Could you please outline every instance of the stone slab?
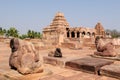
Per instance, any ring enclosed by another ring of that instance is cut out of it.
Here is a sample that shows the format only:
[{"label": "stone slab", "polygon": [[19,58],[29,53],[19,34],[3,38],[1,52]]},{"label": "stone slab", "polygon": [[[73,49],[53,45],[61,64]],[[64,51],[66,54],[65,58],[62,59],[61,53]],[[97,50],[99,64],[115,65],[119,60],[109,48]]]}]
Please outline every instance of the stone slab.
[{"label": "stone slab", "polygon": [[[70,72],[65,74],[65,72],[63,73],[66,75],[55,74],[52,75],[44,78],[40,78],[39,80],[117,80],[117,79],[103,76],[100,76],[92,74],[85,73],[83,72],[71,75],[68,74],[72,72],[68,71]],[[70,76],[64,76],[67,75],[66,74]],[[79,72],[80,72],[80,71],[79,70]]]},{"label": "stone slab", "polygon": [[74,60],[73,60],[66,62],[65,66],[67,67],[65,68],[71,68],[76,70],[80,70],[88,72],[93,72],[91,73],[99,74],[100,68],[103,66],[108,65],[113,63],[114,61],[104,59],[89,57],[85,57],[80,59]]},{"label": "stone slab", "polygon": [[[18,78],[23,76],[16,71],[14,70],[4,70],[0,69],[0,79],[0,80],[4,79],[2,80],[18,80],[20,79]],[[2,76],[4,78],[1,79]]]},{"label": "stone slab", "polygon": [[45,70],[41,73],[37,73],[25,75],[23,75],[19,73],[15,70],[1,70],[0,68],[0,80],[37,80],[41,77],[49,75],[50,75],[53,73],[49,70],[47,70],[43,69]]},{"label": "stone slab", "polygon": [[120,79],[120,64],[110,64],[112,65],[107,65],[102,67],[100,70],[100,74],[103,75],[112,77]]},{"label": "stone slab", "polygon": [[47,56],[43,56],[43,59],[44,63],[45,63],[57,66],[64,67],[65,67],[65,63],[72,60],[79,59],[79,57],[65,57],[63,56],[62,58],[52,57]]},{"label": "stone slab", "polygon": [[65,80],[65,77],[64,77],[60,75],[55,75],[57,74],[53,75],[52,76],[41,79],[38,80]]},{"label": "stone slab", "polygon": [[118,56],[112,57],[105,57],[96,55],[92,54],[94,55],[89,55],[96,58],[106,59],[113,60],[120,61],[120,54],[116,55]]}]

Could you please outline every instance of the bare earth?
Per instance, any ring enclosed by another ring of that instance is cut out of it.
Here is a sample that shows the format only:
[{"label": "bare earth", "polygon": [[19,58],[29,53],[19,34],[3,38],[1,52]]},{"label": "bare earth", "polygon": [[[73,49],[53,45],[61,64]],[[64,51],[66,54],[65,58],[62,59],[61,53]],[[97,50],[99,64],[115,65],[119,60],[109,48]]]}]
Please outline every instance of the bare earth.
[{"label": "bare earth", "polygon": [[[1,62],[0,67],[0,80],[117,80],[117,79],[109,77],[103,76],[99,76],[94,74],[86,73],[81,71],[77,71],[69,69],[63,68],[58,66],[54,66],[49,64],[44,64],[43,62],[44,71],[43,73],[39,73],[27,75],[22,75],[17,72],[18,71],[12,70],[11,70],[8,63],[10,54],[11,52],[9,46],[9,44],[5,44],[4,42],[0,42],[0,64]],[[88,56],[94,52],[95,50],[89,50],[91,49],[85,48],[80,50],[66,49],[61,49],[63,54],[63,56],[68,57],[74,56],[75,57],[82,57],[80,58],[87,56]],[[42,60],[42,57],[48,54],[49,51],[51,51],[51,49],[46,50],[39,50],[39,52],[41,60]],[[114,63],[120,63],[118,60],[117,62]],[[55,49],[52,49],[52,51],[53,50]]]}]

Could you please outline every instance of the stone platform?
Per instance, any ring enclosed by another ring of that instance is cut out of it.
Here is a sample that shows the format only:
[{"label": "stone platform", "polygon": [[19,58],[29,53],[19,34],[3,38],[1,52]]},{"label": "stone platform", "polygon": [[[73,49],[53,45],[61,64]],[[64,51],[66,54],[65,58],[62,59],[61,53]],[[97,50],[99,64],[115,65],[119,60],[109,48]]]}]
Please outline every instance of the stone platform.
[{"label": "stone platform", "polygon": [[112,65],[107,65],[102,67],[100,70],[100,74],[103,75],[112,77],[120,79],[120,64],[110,64]]},{"label": "stone platform", "polygon": [[72,60],[79,59],[79,57],[67,57],[63,56],[62,58],[56,57],[43,56],[43,59],[44,63],[53,65],[63,67],[65,67],[65,63]]},{"label": "stone platform", "polygon": [[41,78],[42,77],[49,75],[53,74],[52,73],[50,70],[46,69],[43,69],[45,70],[41,73],[37,73],[33,74],[23,75],[14,70],[10,69],[11,70],[1,70],[0,68],[0,80],[37,80]]},{"label": "stone platform", "polygon": [[118,56],[112,57],[106,57],[95,55],[94,54],[89,56],[96,58],[106,59],[113,60],[120,61],[120,54],[116,55]]},{"label": "stone platform", "polygon": [[80,70],[88,72],[91,72],[96,74],[100,74],[100,68],[103,66],[108,65],[113,63],[113,61],[109,60],[96,58],[90,57],[84,57],[86,58],[76,59],[78,60],[73,60],[66,62],[65,66],[67,67],[65,68],[71,68],[76,70]]},{"label": "stone platform", "polygon": [[116,80],[118,79],[110,78],[108,77],[95,75],[91,74],[78,71],[76,73],[75,69],[74,71],[70,70],[71,71],[67,71],[63,73],[55,74],[44,78],[38,79],[41,80]]}]

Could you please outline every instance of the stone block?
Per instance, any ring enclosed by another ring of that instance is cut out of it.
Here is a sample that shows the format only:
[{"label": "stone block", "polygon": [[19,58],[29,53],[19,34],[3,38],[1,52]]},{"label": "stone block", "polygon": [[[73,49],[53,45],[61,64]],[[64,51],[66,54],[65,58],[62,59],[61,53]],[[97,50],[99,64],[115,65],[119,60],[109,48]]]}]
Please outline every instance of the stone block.
[{"label": "stone block", "polygon": [[65,63],[72,60],[79,59],[78,57],[65,57],[63,56],[62,58],[56,57],[43,56],[43,59],[44,63],[45,63],[57,66],[64,67],[65,67]]},{"label": "stone block", "polygon": [[38,80],[65,80],[65,77],[64,77],[60,75],[55,75],[41,79]]},{"label": "stone block", "polygon": [[67,67],[65,68],[71,68],[76,70],[80,70],[90,72],[97,74],[99,74],[100,68],[105,65],[108,65],[113,63],[113,61],[104,59],[96,58],[88,57],[84,57],[86,58],[76,59],[78,60],[73,60],[66,62],[65,66]]},{"label": "stone block", "polygon": [[111,77],[120,79],[120,64],[110,64],[112,65],[108,65],[101,67],[100,72],[101,75],[110,76]]},{"label": "stone block", "polygon": [[45,70],[41,73],[37,73],[25,75],[23,75],[14,70],[8,69],[10,70],[6,70],[0,69],[0,80],[39,80],[40,76],[41,77],[47,76],[52,74],[52,71],[48,69],[43,69]]},{"label": "stone block", "polygon": [[96,58],[106,59],[113,60],[120,61],[120,54],[119,54],[114,57],[105,57],[92,54],[92,55],[89,56]]}]

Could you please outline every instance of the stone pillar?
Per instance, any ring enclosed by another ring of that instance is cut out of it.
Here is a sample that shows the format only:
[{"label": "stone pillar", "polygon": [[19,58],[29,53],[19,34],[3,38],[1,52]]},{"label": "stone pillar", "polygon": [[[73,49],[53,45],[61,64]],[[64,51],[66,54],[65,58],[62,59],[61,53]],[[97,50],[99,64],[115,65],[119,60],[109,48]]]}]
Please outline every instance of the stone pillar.
[{"label": "stone pillar", "polygon": [[57,44],[61,45],[62,42],[63,44],[64,40],[64,34],[60,34],[59,37],[59,43]]},{"label": "stone pillar", "polygon": [[69,31],[69,38],[71,38],[71,31]]},{"label": "stone pillar", "polygon": [[77,38],[77,32],[73,32],[75,33],[75,38]]},{"label": "stone pillar", "polygon": [[79,38],[81,38],[81,31],[79,34]]}]

